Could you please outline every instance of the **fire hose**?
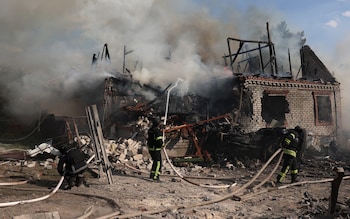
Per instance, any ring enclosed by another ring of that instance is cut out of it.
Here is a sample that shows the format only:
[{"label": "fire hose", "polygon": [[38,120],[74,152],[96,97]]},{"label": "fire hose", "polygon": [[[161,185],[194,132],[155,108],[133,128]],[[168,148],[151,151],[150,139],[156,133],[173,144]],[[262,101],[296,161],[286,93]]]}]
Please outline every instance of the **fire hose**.
[{"label": "fire hose", "polygon": [[[227,199],[234,198],[234,200],[242,200],[242,197],[236,195],[250,185],[256,180],[272,161],[282,150],[281,148],[277,150],[263,166],[256,174],[251,180],[238,189],[226,195],[216,199],[212,200],[185,206],[177,206],[166,208],[155,210],[145,211],[141,212],[137,212],[124,215],[119,215],[120,213],[119,211],[100,217],[96,218],[99,219],[112,218],[116,218],[120,219],[129,218],[146,215],[150,215],[163,212],[175,210],[180,209],[187,209],[202,206],[220,202],[225,200]],[[276,166],[278,166],[280,162],[278,162]],[[271,174],[266,178],[268,178],[273,174]]]},{"label": "fire hose", "polygon": [[220,189],[225,188],[230,188],[236,185],[238,183],[234,182],[233,184],[229,185],[223,185],[219,186],[209,185],[200,184],[193,182],[181,175],[181,173],[177,171],[173,164],[172,163],[166,151],[165,147],[163,147],[163,151],[166,157],[167,161],[176,174],[183,180],[191,184],[202,187],[209,188],[216,188]]},{"label": "fire hose", "polygon": [[[232,177],[212,177],[190,176],[186,176],[186,178],[200,179],[204,179],[221,180],[231,180],[234,178]],[[136,172],[140,173],[149,174],[149,171],[138,169],[132,166],[125,162],[122,162],[123,165],[128,168]],[[160,176],[171,177],[178,177],[178,175],[174,174],[176,175],[165,174],[167,175],[162,175]]]},{"label": "fire hose", "polygon": [[13,182],[6,182],[0,183],[0,186],[5,186],[16,185],[20,185],[25,184],[29,181],[27,180],[23,181]]},{"label": "fire hose", "polygon": [[[44,200],[50,197],[58,191],[64,180],[65,176],[63,174],[60,179],[58,183],[54,189],[47,195],[37,198],[25,200],[17,201],[10,202],[0,203],[0,207],[6,207],[13,206],[18,204],[22,204],[35,202]],[[0,185],[15,185],[24,184],[28,181],[24,181],[22,182],[2,183],[0,183]],[[92,159],[94,156],[93,157],[89,159],[87,163],[89,163]]]},{"label": "fire hose", "polygon": [[59,181],[56,187],[47,195],[42,197],[31,199],[19,201],[8,202],[4,203],[0,203],[0,207],[4,207],[13,206],[18,204],[22,204],[35,202],[44,200],[50,197],[57,192],[63,182],[64,178],[64,176],[62,176]]}]

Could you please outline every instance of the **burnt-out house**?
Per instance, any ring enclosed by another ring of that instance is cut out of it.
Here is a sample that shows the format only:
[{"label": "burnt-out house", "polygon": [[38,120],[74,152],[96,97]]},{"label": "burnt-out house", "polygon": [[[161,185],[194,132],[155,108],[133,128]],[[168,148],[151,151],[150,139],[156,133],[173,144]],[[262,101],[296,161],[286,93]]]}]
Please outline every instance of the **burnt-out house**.
[{"label": "burnt-out house", "polygon": [[[253,41],[246,41],[232,38],[228,38],[229,54],[224,58],[230,58],[230,62],[233,74],[239,82],[239,86],[233,88],[233,96],[240,99],[240,103],[234,107],[237,114],[237,124],[239,124],[239,134],[235,133],[226,133],[222,139],[228,141],[232,148],[248,149],[250,147],[257,150],[258,156],[265,156],[271,153],[278,144],[276,140],[280,136],[277,132],[282,128],[293,128],[300,125],[305,131],[304,147],[320,152],[329,146],[330,142],[335,141],[339,141],[341,137],[341,104],[340,85],[322,62],[316,55],[309,46],[305,45],[300,50],[301,66],[299,71],[296,76],[289,72],[279,72],[273,45],[271,42]],[[230,45],[230,41],[240,42],[236,53],[231,53]],[[243,49],[245,43],[254,43],[258,45],[255,49]],[[264,60],[263,48],[268,48],[269,58]],[[245,61],[245,67],[242,72],[240,67]],[[246,55],[250,52],[254,52],[259,55]],[[233,150],[222,150],[226,154]],[[245,56],[243,59],[238,56]]]},{"label": "burnt-out house", "polygon": [[[206,153],[215,154],[223,153],[227,155],[237,156],[238,151],[248,152],[253,151],[259,156],[267,157],[276,147],[280,128],[293,128],[300,125],[305,131],[305,146],[319,152],[332,141],[337,141],[341,132],[341,108],[340,85],[309,46],[304,46],[300,49],[301,65],[300,71],[296,76],[289,72],[280,73],[275,59],[263,59],[264,52],[259,50],[268,49],[272,50],[271,57],[275,56],[272,42],[258,42],[258,56],[252,56],[246,55],[242,62],[237,56],[254,51],[250,49],[243,53],[239,46],[236,53],[231,53],[225,57],[230,57],[232,70],[232,77],[213,78],[204,85],[209,91],[205,95],[189,94],[181,97],[173,96],[169,106],[169,124],[175,133],[168,134],[173,138],[168,147],[169,153],[171,157],[200,156],[205,156]],[[125,125],[131,120],[141,116],[148,117],[151,110],[153,115],[164,116],[167,93],[171,84],[165,88],[154,87],[146,85],[141,86],[124,78],[106,78],[106,86],[104,114],[106,121],[105,133],[109,134],[111,129],[118,129],[117,136],[131,137],[133,126]],[[155,93],[156,98],[152,100],[146,100],[137,90],[147,89]],[[241,64],[245,61],[245,69],[239,68],[235,61]],[[246,41],[237,40],[242,46]],[[256,41],[247,41],[252,44]],[[197,139],[196,143],[192,139]]]},{"label": "burnt-out house", "polygon": [[[298,125],[304,129],[306,134],[305,142],[307,147],[320,151],[323,147],[327,147],[331,141],[338,141],[341,134],[341,108],[340,85],[318,57],[309,46],[302,46],[300,50],[301,67],[299,72],[292,74],[291,68],[286,72],[280,72],[277,61],[273,43],[269,41],[250,41],[228,38],[228,48],[229,54],[224,56],[225,63],[222,67],[223,73],[229,69],[231,76],[213,77],[204,86],[206,92],[192,92],[179,96],[175,93],[171,93],[171,100],[168,105],[167,132],[168,143],[167,147],[170,157],[184,157],[219,158],[221,153],[230,158],[239,156],[240,152],[248,152],[244,154],[266,158],[272,152],[278,144],[279,131],[284,128],[293,128]],[[95,87],[93,92],[84,90],[83,95],[90,94],[99,94],[94,99],[99,111],[104,137],[111,139],[140,137],[143,141],[142,132],[143,125],[139,122],[153,116],[164,117],[169,91],[174,84],[163,87],[147,84],[141,84],[133,78],[133,73],[126,69],[121,73],[111,73],[112,77],[107,77],[101,85]],[[101,59],[109,59],[107,44],[105,44]],[[81,101],[83,110],[86,105],[94,104],[89,97],[90,102]],[[94,55],[92,65],[101,60]],[[152,93],[153,99],[145,96],[144,93]],[[239,46],[233,47],[231,42],[237,42]],[[245,46],[252,43],[254,46]]]},{"label": "burnt-out house", "polygon": [[314,53],[309,46],[303,46],[301,50],[302,75],[299,79],[287,78],[269,78],[249,76],[242,78],[242,87],[245,100],[242,105],[240,117],[240,124],[243,130],[247,132],[256,131],[259,129],[274,126],[280,126],[292,128],[298,125],[304,128],[307,132],[314,147],[320,146],[323,143],[329,142],[337,139],[341,129],[341,108],[340,85]]}]

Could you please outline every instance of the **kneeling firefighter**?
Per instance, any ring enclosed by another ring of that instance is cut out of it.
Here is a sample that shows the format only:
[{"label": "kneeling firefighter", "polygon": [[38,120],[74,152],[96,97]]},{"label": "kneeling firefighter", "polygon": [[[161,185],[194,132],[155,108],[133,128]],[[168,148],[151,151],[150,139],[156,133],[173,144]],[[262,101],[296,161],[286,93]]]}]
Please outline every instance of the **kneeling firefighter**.
[{"label": "kneeling firefighter", "polygon": [[60,150],[61,154],[58,164],[57,169],[60,175],[64,176],[66,181],[67,181],[68,185],[65,189],[70,189],[74,186],[78,187],[83,184],[86,186],[88,186],[85,179],[84,174],[85,171],[88,167],[87,163],[85,159],[85,153],[81,152],[77,145],[72,145],[66,144],[61,146]]}]

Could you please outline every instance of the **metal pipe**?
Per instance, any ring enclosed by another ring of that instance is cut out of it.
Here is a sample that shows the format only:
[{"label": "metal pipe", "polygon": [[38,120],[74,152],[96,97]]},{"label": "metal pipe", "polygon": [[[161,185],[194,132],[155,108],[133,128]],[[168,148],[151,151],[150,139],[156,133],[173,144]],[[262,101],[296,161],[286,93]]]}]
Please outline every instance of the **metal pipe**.
[{"label": "metal pipe", "polygon": [[[171,90],[175,88],[176,86],[177,88],[177,86],[180,81],[184,81],[184,79],[180,78],[178,78],[175,84],[175,85],[170,88],[169,89],[167,93],[167,99],[165,113],[164,124],[165,126],[167,121],[168,107],[170,96],[170,94]],[[163,141],[165,140],[163,137]],[[164,135],[164,132],[163,133]]]}]

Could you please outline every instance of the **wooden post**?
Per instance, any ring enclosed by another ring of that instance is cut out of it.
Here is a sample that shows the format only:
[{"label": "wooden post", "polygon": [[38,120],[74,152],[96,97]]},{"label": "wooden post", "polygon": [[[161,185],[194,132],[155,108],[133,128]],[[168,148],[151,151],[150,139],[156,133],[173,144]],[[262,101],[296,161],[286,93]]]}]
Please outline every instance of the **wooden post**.
[{"label": "wooden post", "polygon": [[94,153],[95,151],[96,158],[95,158],[99,165],[100,175],[101,175],[102,170],[104,170],[107,176],[107,177],[109,184],[113,184],[112,178],[111,165],[109,161],[106,152],[103,139],[104,141],[102,130],[96,105],[93,105],[91,106],[86,107],[86,111],[89,125],[93,142],[94,142]]},{"label": "wooden post", "polygon": [[335,213],[336,204],[338,196],[339,187],[344,175],[344,169],[341,167],[336,167],[333,169],[336,173],[336,175],[332,183],[331,193],[329,201],[329,213],[330,215]]}]

